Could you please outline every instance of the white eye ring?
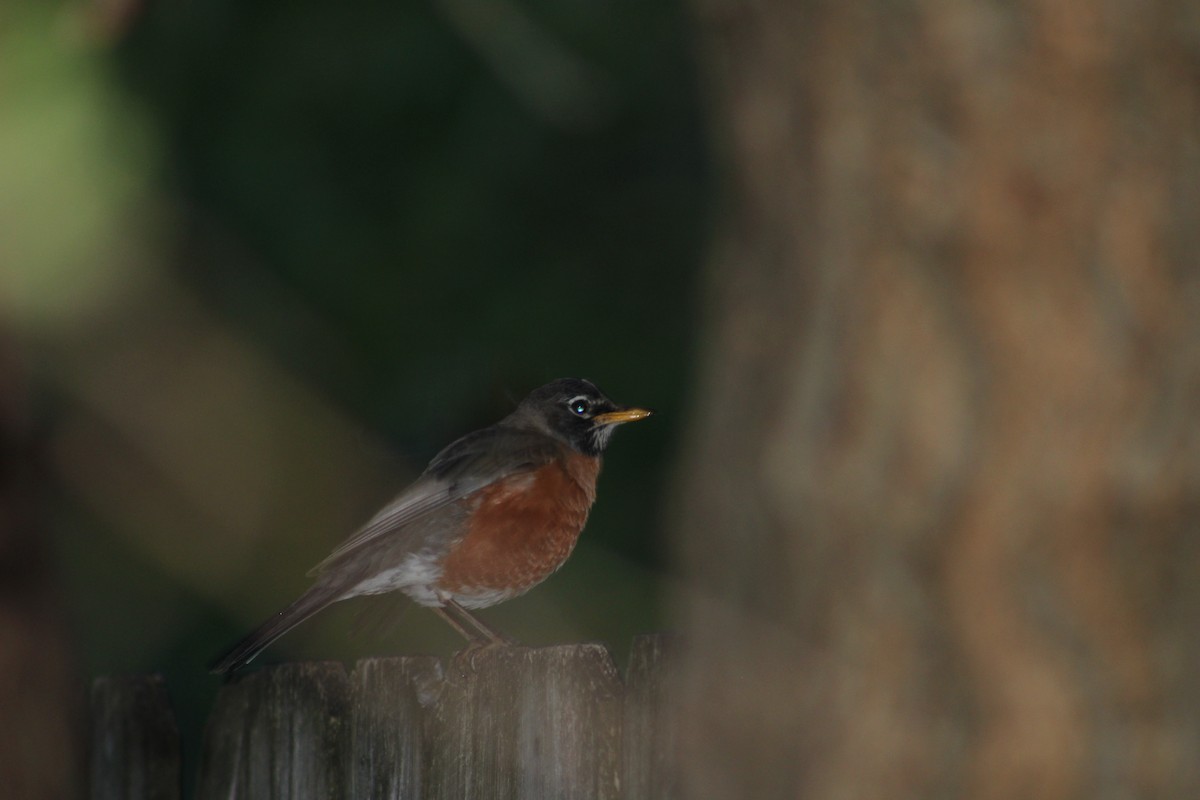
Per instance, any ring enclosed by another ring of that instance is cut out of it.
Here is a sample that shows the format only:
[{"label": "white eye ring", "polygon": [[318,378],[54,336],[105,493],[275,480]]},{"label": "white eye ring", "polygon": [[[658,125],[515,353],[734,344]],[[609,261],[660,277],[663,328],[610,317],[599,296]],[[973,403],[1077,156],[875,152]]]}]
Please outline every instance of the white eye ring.
[{"label": "white eye ring", "polygon": [[576,396],[567,401],[568,408],[577,416],[587,416],[591,409],[591,403],[586,396]]}]

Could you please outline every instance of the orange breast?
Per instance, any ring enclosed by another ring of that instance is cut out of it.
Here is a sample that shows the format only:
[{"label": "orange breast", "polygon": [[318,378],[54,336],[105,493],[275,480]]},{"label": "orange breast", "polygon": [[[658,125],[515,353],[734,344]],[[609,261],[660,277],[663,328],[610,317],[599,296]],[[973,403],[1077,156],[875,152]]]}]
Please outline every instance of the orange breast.
[{"label": "orange breast", "polygon": [[454,595],[457,601],[469,607],[487,605],[524,592],[546,578],[566,560],[576,543],[594,499],[600,459],[572,454],[534,471],[507,478],[472,495],[471,523],[466,535],[445,560],[438,588]]}]

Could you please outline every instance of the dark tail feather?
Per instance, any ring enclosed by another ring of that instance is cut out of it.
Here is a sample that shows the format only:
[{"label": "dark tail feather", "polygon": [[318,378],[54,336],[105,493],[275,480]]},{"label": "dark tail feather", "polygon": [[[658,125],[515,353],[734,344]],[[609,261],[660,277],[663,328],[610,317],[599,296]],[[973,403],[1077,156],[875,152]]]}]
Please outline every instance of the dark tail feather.
[{"label": "dark tail feather", "polygon": [[208,666],[211,673],[224,675],[230,673],[247,664],[274,641],[304,621],[340,598],[341,592],[339,588],[317,585],[312,587],[287,607],[273,616]]}]

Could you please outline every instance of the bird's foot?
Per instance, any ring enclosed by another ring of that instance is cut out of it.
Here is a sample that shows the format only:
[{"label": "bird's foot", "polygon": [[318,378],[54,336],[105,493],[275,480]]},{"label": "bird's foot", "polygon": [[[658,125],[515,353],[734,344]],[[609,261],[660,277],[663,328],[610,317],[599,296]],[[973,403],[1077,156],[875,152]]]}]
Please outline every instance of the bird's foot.
[{"label": "bird's foot", "polygon": [[451,658],[451,663],[453,667],[461,672],[468,670],[472,673],[477,672],[476,665],[477,658],[517,644],[517,642],[506,637],[499,636],[491,639],[472,639],[465,648],[455,653]]}]

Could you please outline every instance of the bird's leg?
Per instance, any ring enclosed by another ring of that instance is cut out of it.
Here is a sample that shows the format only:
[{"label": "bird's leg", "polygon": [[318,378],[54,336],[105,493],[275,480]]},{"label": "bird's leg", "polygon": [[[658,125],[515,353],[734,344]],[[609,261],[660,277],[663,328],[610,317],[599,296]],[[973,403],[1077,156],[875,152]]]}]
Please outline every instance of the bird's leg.
[{"label": "bird's leg", "polygon": [[457,632],[467,640],[469,648],[478,647],[487,643],[480,638],[477,632],[469,630],[452,615],[445,607],[434,606],[429,607]]},{"label": "bird's leg", "polygon": [[460,615],[461,619],[466,621],[487,639],[490,644],[497,645],[512,645],[516,642],[487,625],[461,605],[452,599],[446,598],[445,600],[447,607],[452,609]]},{"label": "bird's leg", "polygon": [[[511,640],[489,627],[456,602],[449,598],[442,596],[443,606],[432,606],[433,610],[468,641],[468,645],[453,656],[452,663],[457,665],[466,664],[470,666],[471,671],[475,672],[475,658],[482,650],[514,644]],[[468,629],[464,622],[475,629],[474,632]]]}]

